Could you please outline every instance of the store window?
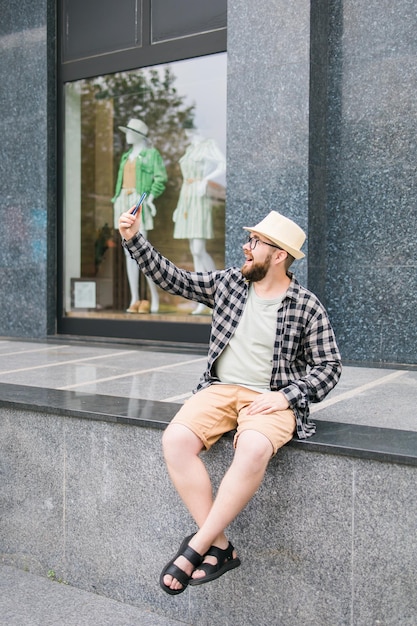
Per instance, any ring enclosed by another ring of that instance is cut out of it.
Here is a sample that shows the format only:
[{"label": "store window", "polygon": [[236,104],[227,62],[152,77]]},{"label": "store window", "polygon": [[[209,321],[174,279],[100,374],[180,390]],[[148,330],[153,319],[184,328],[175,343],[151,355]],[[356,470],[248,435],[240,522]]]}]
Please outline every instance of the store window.
[{"label": "store window", "polygon": [[67,82],[64,86],[63,273],[63,317],[140,321],[210,324],[210,311],[183,299],[166,293],[145,279],[134,262],[124,254],[117,227],[120,212],[133,205],[143,191],[148,194],[144,207],[143,229],[148,238],[164,255],[183,268],[201,270],[224,267],[226,164],[226,52]]}]

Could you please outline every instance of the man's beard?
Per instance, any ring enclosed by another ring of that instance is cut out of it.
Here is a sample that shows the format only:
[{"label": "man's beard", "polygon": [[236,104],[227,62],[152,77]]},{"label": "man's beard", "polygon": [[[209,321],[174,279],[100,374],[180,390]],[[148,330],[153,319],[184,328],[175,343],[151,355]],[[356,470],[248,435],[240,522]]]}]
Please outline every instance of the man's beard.
[{"label": "man's beard", "polygon": [[270,253],[263,263],[259,262],[257,263],[253,262],[249,268],[245,268],[245,264],[242,266],[241,271],[243,275],[248,281],[253,282],[257,282],[262,280],[266,275],[270,266],[270,261],[272,256]]}]

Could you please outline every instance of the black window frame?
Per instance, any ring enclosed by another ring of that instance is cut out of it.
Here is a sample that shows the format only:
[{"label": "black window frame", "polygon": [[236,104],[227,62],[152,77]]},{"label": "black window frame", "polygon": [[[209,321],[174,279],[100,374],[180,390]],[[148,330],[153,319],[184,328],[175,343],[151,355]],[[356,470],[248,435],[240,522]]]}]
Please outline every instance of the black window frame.
[{"label": "black window frame", "polygon": [[154,345],[193,344],[196,348],[208,345],[211,324],[140,320],[92,319],[65,316],[63,312],[64,240],[63,198],[64,136],[64,96],[66,83],[121,71],[126,71],[219,53],[227,51],[227,27],[208,32],[159,42],[151,43],[151,0],[142,0],[142,26],[141,45],[134,48],[97,55],[82,59],[64,62],[62,54],[64,33],[63,0],[59,0],[57,10],[57,22],[58,26],[57,43],[58,56],[57,61],[57,183],[58,189],[57,232],[58,257],[57,262],[57,333],[63,335],[134,340]]}]

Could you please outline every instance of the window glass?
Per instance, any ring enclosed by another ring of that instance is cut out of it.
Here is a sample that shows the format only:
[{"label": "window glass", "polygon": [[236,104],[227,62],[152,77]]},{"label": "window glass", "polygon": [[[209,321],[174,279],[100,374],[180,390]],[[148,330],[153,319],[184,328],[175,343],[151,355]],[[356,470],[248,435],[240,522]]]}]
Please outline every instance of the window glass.
[{"label": "window glass", "polygon": [[137,264],[124,253],[117,228],[119,213],[134,204],[141,193],[146,191],[150,200],[144,208],[143,228],[149,240],[166,256],[179,266],[192,271],[224,268],[225,165],[226,139],[226,52],[173,63],[82,80],[65,85],[64,240],[64,315],[76,317],[103,317],[115,319],[151,319],[155,321],[186,321],[210,323],[210,311],[190,302],[161,290],[139,273]]},{"label": "window glass", "polygon": [[157,42],[220,29],[226,27],[227,9],[227,0],[210,0],[210,2],[201,3],[194,0],[177,0],[173,3],[172,0],[152,0],[151,16],[152,18],[152,41]]}]

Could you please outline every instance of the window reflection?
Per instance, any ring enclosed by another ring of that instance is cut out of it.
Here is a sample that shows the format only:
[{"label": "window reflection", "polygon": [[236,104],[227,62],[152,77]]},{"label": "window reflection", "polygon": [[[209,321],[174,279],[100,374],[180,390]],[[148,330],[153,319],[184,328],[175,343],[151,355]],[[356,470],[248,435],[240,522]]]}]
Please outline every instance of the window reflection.
[{"label": "window reflection", "polygon": [[[209,311],[162,291],[139,274],[136,264],[131,267],[123,251],[116,226],[119,214],[134,203],[143,190],[148,193],[143,229],[151,242],[166,256],[182,268],[201,270],[224,267],[225,158],[226,144],[226,53],[69,83],[65,89],[65,130],[64,249],[65,283],[64,314],[74,316],[102,316],[120,319],[145,318],[210,322]],[[89,284],[89,299],[73,297],[86,289]],[[88,308],[79,304],[89,302]]]}]

